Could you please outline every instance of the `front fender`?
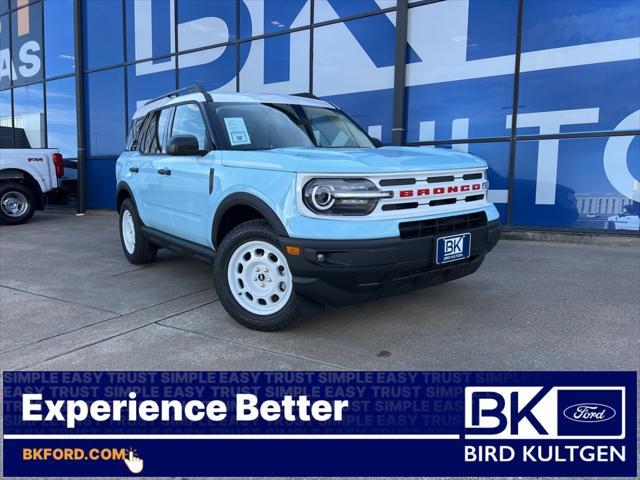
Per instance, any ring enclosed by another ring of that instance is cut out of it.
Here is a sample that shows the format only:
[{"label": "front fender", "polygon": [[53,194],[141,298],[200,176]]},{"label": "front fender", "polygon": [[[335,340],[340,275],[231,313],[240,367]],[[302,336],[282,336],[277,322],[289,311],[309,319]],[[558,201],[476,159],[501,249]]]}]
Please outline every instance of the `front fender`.
[{"label": "front fender", "polygon": [[212,220],[212,239],[216,237],[221,218],[228,209],[234,206],[243,204],[253,208],[268,220],[279,236],[288,236],[287,220],[298,213],[295,201],[295,174],[289,172],[258,170],[219,166],[218,164],[215,172],[213,192],[209,216]]},{"label": "front fender", "polygon": [[261,214],[270,224],[278,236],[287,236],[287,231],[280,219],[274,211],[273,207],[269,206],[266,201],[253,194],[242,192],[237,192],[231,194],[222,201],[216,211],[214,218],[212,229],[212,238],[217,238],[218,233],[221,221],[225,213],[231,208],[235,206],[242,205],[249,206]]}]

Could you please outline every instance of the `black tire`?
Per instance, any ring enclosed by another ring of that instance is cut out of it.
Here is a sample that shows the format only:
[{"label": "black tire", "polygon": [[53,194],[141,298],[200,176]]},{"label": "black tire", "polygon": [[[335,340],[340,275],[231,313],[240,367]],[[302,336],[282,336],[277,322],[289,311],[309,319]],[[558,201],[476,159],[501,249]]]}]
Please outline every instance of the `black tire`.
[{"label": "black tire", "polygon": [[273,230],[265,220],[252,220],[241,224],[235,228],[224,237],[217,250],[213,268],[214,272],[213,277],[218,296],[225,310],[237,321],[244,326],[254,330],[265,331],[275,331],[283,329],[291,324],[299,314],[299,304],[292,284],[288,287],[291,289],[289,298],[277,312],[269,314],[256,314],[243,307],[235,297],[236,293],[231,291],[228,279],[228,273],[229,263],[235,251],[247,243],[253,241],[267,242],[281,253],[282,259],[286,260],[286,256],[280,247],[278,240]]},{"label": "black tire", "polygon": [[[22,184],[15,182],[6,182],[0,184],[0,223],[6,225],[16,225],[25,223],[32,217],[35,211],[35,196],[32,190]],[[19,208],[20,211],[13,215],[10,211],[15,208]],[[15,202],[20,200],[20,204]]]},{"label": "black tire", "polygon": [[[130,199],[125,199],[121,206],[119,214],[119,230],[122,249],[127,259],[130,263],[138,265],[152,262],[156,259],[158,248],[146,240],[143,234],[142,229],[143,224],[139,217],[135,203]],[[128,213],[131,217],[134,234],[135,242],[131,251],[127,246],[123,231],[123,219]]]}]

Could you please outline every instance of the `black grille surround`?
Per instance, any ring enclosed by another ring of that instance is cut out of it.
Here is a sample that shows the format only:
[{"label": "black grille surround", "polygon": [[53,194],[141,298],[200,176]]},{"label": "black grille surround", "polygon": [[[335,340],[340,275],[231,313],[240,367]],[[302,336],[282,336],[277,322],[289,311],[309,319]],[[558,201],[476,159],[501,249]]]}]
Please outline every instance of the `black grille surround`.
[{"label": "black grille surround", "polygon": [[465,231],[487,225],[487,217],[485,212],[477,212],[476,213],[466,214],[425,220],[408,222],[403,222],[399,224],[400,239],[412,239]]}]

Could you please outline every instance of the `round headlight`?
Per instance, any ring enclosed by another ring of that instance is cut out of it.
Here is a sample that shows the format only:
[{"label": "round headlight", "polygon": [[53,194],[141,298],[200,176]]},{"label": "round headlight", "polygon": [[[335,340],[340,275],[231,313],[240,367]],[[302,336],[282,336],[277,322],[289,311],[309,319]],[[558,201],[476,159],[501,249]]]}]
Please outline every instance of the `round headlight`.
[{"label": "round headlight", "polygon": [[310,199],[316,209],[323,211],[330,209],[334,205],[335,201],[334,194],[334,187],[327,185],[317,185],[312,188],[311,192]]},{"label": "round headlight", "polygon": [[314,213],[326,215],[367,215],[375,209],[380,199],[390,197],[393,192],[381,192],[374,183],[367,179],[361,178],[316,178],[307,182],[303,189],[302,195],[305,206]]}]

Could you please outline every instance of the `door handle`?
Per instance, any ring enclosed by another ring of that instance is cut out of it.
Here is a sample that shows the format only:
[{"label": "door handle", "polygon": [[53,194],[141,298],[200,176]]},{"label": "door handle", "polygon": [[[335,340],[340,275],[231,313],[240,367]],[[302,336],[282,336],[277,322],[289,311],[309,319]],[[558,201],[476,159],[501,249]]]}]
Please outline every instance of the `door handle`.
[{"label": "door handle", "polygon": [[171,175],[171,170],[166,168],[161,168],[157,170],[157,173],[161,175],[167,175],[167,176]]},{"label": "door handle", "polygon": [[139,172],[139,168],[137,166],[133,166],[129,168],[129,171],[132,173],[137,173]]}]

